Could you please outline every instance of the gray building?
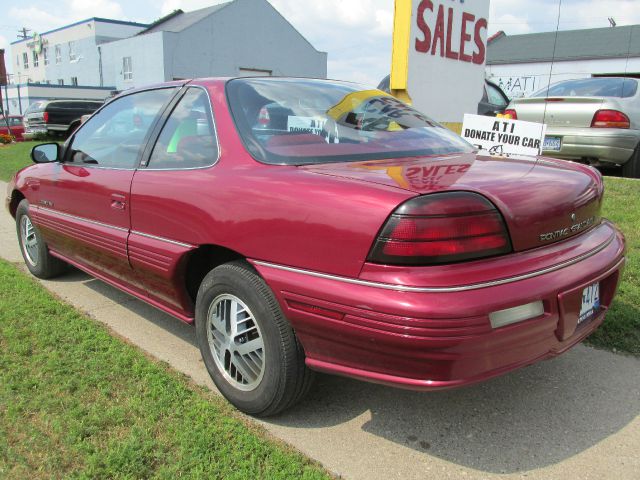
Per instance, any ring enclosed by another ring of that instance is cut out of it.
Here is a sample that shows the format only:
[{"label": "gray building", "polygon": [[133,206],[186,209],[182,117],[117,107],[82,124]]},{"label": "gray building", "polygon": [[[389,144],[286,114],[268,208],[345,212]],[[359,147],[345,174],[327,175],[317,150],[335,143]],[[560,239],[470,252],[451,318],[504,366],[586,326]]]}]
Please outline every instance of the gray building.
[{"label": "gray building", "polygon": [[101,50],[104,78],[120,90],[158,82],[197,77],[259,75],[297,76],[327,78],[327,53],[318,51],[266,0],[234,0],[229,2],[190,12],[178,10],[154,23],[134,36],[102,45]]}]

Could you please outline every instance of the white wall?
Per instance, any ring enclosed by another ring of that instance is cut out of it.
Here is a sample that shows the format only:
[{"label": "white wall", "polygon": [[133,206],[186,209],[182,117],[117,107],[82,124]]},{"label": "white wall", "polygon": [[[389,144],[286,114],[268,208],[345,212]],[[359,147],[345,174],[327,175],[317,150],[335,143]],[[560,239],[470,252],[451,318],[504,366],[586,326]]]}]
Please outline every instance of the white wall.
[{"label": "white wall", "polygon": [[[101,45],[104,85],[114,85],[119,90],[124,90],[136,87],[163,82],[165,78],[164,62],[163,58],[164,52],[163,36],[165,32],[158,31],[121,40]],[[132,57],[133,79],[125,80],[123,74],[123,57]]]},{"label": "white wall", "polygon": [[[548,86],[550,78],[551,62],[542,62],[540,63],[530,63],[499,65],[487,65],[486,70],[487,78],[500,85],[510,98],[516,98],[529,95]],[[631,73],[640,74],[640,57],[631,58],[587,60],[558,62],[554,63],[551,78],[551,84],[565,80],[590,77],[594,74],[618,74]]]}]

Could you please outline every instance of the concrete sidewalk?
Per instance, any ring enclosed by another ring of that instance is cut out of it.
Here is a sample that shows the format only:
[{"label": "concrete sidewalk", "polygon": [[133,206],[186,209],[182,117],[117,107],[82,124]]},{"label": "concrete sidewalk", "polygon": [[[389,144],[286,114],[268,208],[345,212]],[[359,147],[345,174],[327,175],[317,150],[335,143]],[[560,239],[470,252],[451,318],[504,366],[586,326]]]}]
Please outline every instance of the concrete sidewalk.
[{"label": "concrete sidewalk", "polygon": [[[333,473],[351,479],[461,479],[523,478],[550,479],[640,479],[640,360],[579,346],[563,356],[476,386],[458,390],[434,393],[408,392],[336,377],[321,376],[305,402],[280,417],[260,423],[270,432],[322,464]],[[214,388],[200,358],[193,328],[101,282],[75,270],[60,279],[42,282],[48,289],[152,355],[191,377],[198,383]],[[16,238],[14,220],[3,210],[0,214],[0,257],[23,265]],[[6,186],[0,181],[0,192]]]}]

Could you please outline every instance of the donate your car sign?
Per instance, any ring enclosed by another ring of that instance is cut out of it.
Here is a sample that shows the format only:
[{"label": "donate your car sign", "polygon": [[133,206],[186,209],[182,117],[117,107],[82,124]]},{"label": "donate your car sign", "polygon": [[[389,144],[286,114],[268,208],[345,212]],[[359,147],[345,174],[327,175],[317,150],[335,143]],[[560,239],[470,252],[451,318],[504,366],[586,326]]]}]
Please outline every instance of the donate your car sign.
[{"label": "donate your car sign", "polygon": [[472,144],[497,155],[530,155],[535,156],[540,154],[546,130],[546,125],[538,123],[475,115],[465,114],[462,130],[462,137]]}]

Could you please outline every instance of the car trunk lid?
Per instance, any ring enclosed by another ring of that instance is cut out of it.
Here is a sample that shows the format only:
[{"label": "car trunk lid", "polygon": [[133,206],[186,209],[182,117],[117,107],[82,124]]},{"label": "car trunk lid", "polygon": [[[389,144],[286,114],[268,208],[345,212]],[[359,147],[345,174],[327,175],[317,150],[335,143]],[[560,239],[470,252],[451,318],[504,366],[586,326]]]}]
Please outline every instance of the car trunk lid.
[{"label": "car trunk lid", "polygon": [[590,127],[595,114],[598,110],[603,109],[606,101],[606,108],[612,108],[612,99],[600,97],[550,97],[546,98],[534,97],[513,100],[509,108],[516,111],[518,120],[522,120],[540,123],[546,123],[548,127]]},{"label": "car trunk lid", "polygon": [[471,153],[467,154],[362,162],[338,163],[299,167],[305,172],[333,176],[344,179],[381,184],[421,194],[449,191],[469,191],[481,194],[494,203],[505,219],[515,252],[542,246],[580,234],[599,222],[603,188],[600,174],[589,167],[554,159],[521,157],[515,158],[500,158]]}]

